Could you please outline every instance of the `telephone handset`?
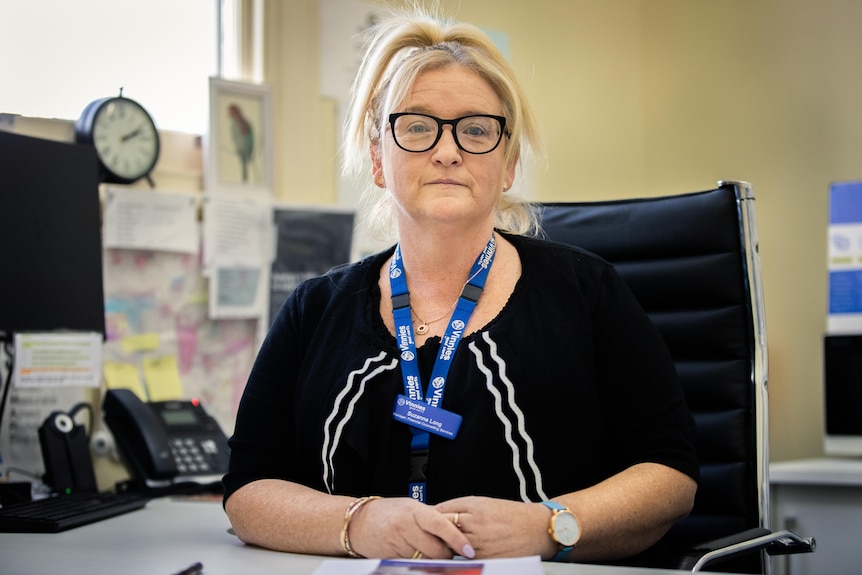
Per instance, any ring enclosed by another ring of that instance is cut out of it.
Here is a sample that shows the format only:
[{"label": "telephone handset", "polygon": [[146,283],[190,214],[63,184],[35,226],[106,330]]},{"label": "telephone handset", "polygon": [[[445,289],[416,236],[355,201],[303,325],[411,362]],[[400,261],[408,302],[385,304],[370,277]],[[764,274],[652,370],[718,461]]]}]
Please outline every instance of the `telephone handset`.
[{"label": "telephone handset", "polygon": [[128,466],[133,480],[143,487],[158,487],[188,481],[205,484],[218,482],[227,470],[229,455],[227,438],[213,418],[207,414],[198,401],[166,401],[144,403],[133,391],[126,389],[107,390],[103,403],[104,419],[114,438],[121,455]]}]

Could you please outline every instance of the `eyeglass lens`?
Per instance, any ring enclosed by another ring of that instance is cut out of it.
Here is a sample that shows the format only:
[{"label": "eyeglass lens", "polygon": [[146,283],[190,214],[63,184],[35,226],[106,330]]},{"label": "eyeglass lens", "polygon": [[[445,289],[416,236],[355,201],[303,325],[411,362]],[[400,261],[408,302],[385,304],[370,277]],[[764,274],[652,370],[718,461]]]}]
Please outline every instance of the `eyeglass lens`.
[{"label": "eyeglass lens", "polygon": [[393,133],[396,143],[407,151],[418,152],[427,151],[436,145],[441,133],[442,125],[447,124],[453,124],[453,135],[458,146],[465,151],[476,154],[488,153],[497,147],[502,137],[502,127],[500,119],[494,116],[485,116],[481,115],[469,116],[449,121],[441,120],[432,116],[420,114],[402,114],[395,117],[392,123]]}]

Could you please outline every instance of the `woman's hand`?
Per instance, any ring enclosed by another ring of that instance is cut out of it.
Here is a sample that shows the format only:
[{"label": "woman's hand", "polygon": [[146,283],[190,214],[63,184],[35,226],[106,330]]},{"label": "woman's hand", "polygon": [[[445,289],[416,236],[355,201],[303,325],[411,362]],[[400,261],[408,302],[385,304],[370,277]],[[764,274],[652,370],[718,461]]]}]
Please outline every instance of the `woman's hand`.
[{"label": "woman's hand", "polygon": [[550,513],[546,507],[538,503],[526,503],[485,497],[469,496],[446,501],[434,507],[446,516],[454,518],[457,512],[457,521],[462,532],[469,538],[478,558],[511,557],[540,555],[544,558],[552,557],[556,548],[548,532]]},{"label": "woman's hand", "polygon": [[[262,479],[243,486],[226,501],[225,508],[237,536],[246,543],[281,551],[322,555],[346,555],[342,533],[346,512],[357,499],[340,495],[331,495],[294,483],[272,479]],[[455,514],[444,514],[431,506],[404,497],[370,499],[356,509],[349,519],[347,533],[352,551],[362,556],[376,558],[419,558],[418,551],[424,557],[435,559],[449,559],[457,554],[471,559],[475,556],[470,539],[454,525]]]},{"label": "woman's hand", "polygon": [[433,559],[450,559],[457,554],[472,559],[475,554],[469,538],[454,523],[456,516],[452,513],[444,513],[434,507],[420,503],[409,498],[383,498],[369,501],[351,519],[348,531],[351,547],[360,555],[371,558],[414,558],[423,557]]},{"label": "woman's hand", "polygon": [[[632,556],[646,549],[660,539],[673,523],[683,517],[690,511],[697,485],[693,479],[671,468],[656,463],[641,463],[633,466],[594,486],[554,498],[559,503],[569,508],[580,524],[581,537],[567,559],[572,560],[605,560]],[[526,503],[482,497],[463,497],[436,504],[437,511],[451,516],[457,513],[462,532],[469,538],[478,558],[504,557],[539,555],[546,560],[554,557],[561,549],[549,533],[551,511],[540,503]]]}]

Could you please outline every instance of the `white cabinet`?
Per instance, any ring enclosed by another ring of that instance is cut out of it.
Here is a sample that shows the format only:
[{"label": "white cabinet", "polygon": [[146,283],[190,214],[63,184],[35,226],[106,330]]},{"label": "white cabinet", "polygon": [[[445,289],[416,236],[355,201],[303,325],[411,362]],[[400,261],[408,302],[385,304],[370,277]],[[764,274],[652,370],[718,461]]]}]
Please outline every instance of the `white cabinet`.
[{"label": "white cabinet", "polygon": [[771,463],[770,468],[771,512],[772,530],[789,529],[802,536],[816,538],[816,549],[814,553],[772,557],[773,571],[776,575],[859,575],[862,571],[862,459],[819,458]]}]

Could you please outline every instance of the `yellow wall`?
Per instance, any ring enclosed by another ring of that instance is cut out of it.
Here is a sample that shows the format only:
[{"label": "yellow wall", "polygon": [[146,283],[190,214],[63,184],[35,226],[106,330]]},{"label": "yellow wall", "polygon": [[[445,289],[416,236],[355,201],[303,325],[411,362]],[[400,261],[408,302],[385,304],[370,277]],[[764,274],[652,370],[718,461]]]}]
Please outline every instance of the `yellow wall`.
[{"label": "yellow wall", "polygon": [[[441,0],[441,5],[456,18],[508,34],[513,64],[535,106],[548,149],[548,167],[537,171],[534,197],[540,200],[572,200],[676,193],[711,188],[719,178],[751,180],[756,191],[769,333],[771,458],[777,460],[816,455],[822,453],[821,342],[826,312],[826,237],[828,188],[831,181],[862,179],[862,115],[858,101],[862,80],[857,61],[862,53],[862,4],[853,0],[538,0],[504,3],[497,0]],[[317,100],[320,23],[316,0],[267,1],[267,80],[274,83],[278,125],[276,151],[280,170],[278,195],[295,201],[318,202],[331,195],[324,171],[311,167],[329,161],[316,133],[327,134]]]}]

